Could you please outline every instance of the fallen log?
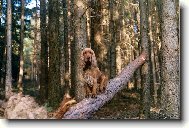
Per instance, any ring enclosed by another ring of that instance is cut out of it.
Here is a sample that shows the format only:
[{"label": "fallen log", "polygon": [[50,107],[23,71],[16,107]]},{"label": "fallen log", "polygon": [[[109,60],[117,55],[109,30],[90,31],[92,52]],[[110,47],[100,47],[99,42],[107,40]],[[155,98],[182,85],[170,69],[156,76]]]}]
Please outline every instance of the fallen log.
[{"label": "fallen log", "polygon": [[82,100],[82,101],[73,106],[64,114],[63,119],[86,119],[90,118],[92,113],[96,111],[101,107],[107,102],[112,99],[115,94],[119,91],[122,90],[129,80],[133,75],[135,70],[142,65],[145,61],[146,57],[146,53],[144,51],[142,54],[133,61],[128,64],[122,71],[118,76],[113,79],[109,81],[106,89],[104,93],[99,95],[98,94],[96,98],[86,98]]}]

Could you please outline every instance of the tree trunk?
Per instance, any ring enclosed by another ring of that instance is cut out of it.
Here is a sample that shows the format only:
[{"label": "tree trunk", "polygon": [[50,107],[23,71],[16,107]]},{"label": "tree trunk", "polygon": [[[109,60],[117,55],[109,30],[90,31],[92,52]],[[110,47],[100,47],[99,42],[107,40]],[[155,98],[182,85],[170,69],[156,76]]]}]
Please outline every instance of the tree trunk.
[{"label": "tree trunk", "polygon": [[41,69],[40,76],[40,99],[41,103],[44,103],[48,96],[48,46],[47,39],[46,18],[46,0],[40,0],[40,26],[41,30],[40,28],[41,34],[41,54],[40,59],[41,57],[41,66],[40,71]]},{"label": "tree trunk", "polygon": [[148,10],[147,6],[148,6],[147,0],[140,0],[139,6],[140,8],[140,29],[141,43],[142,51],[146,52],[147,56],[146,61],[147,59],[147,63],[145,63],[142,67],[142,73],[141,71],[142,78],[142,82],[141,80],[142,86],[142,95],[141,108],[140,117],[143,118],[148,119],[150,114],[150,81],[150,43],[148,41]]},{"label": "tree trunk", "polygon": [[[4,76],[5,72],[4,74],[5,68],[5,60],[4,62],[5,58],[5,50],[6,48],[5,41],[4,37],[5,39],[4,33],[5,35],[4,26],[2,25],[2,21],[0,17],[0,60],[1,60],[0,63],[0,90],[1,88],[4,92],[4,82],[5,74]],[[1,2],[0,7],[0,16],[1,18],[3,11],[2,9],[3,5],[3,0],[0,0],[0,4]]]},{"label": "tree trunk", "polygon": [[103,4],[102,2],[104,1],[94,0],[92,1],[91,2],[91,9],[92,7],[91,16],[91,48],[94,50],[96,58],[97,58],[98,66],[101,71],[103,71],[105,66],[103,62],[104,62],[104,60],[106,52],[106,46],[104,45],[103,32],[103,25],[102,21],[103,19],[102,8]]},{"label": "tree trunk", "polygon": [[60,88],[61,83],[60,78],[60,43],[58,39],[59,37],[59,1],[57,0],[49,0],[49,22],[48,26],[49,34],[48,32],[49,48],[49,64],[48,81],[48,99],[49,105],[53,107],[57,107],[58,106],[61,99],[61,95],[60,91],[61,87]]},{"label": "tree trunk", "polygon": [[[134,49],[135,49],[134,52],[134,57],[137,58],[135,57],[139,56],[140,50],[141,46],[140,48],[139,39],[140,38],[139,35],[140,37],[139,30],[139,24],[140,22],[137,18],[138,12],[139,14],[139,9],[136,7],[135,7],[133,12],[133,16],[134,24],[135,25],[133,29],[134,29],[134,42],[135,40]],[[135,80],[136,86],[134,87],[138,90],[142,89],[141,88],[141,71],[142,70],[138,69],[135,74]],[[137,0],[133,0],[133,3],[136,4],[137,4]]]},{"label": "tree trunk", "polygon": [[[6,52],[5,48],[6,49],[5,34],[5,26],[2,25],[2,20],[0,17],[0,60],[1,60],[0,63],[0,89],[1,91],[0,95],[0,99],[4,99],[5,95],[5,76],[6,78],[5,71],[6,66],[5,64],[6,56]],[[0,8],[0,16],[1,17],[3,13],[3,8],[2,10],[3,4],[3,0],[0,0],[1,3]]]},{"label": "tree trunk", "polygon": [[33,50],[34,48],[33,53],[33,73],[32,71],[33,75],[33,88],[36,88],[37,84],[37,76],[38,78],[37,73],[37,65],[38,67],[37,62],[37,58],[38,50],[38,46],[37,46],[39,42],[38,41],[38,15],[37,8],[38,8],[37,4],[37,0],[36,0],[36,4],[34,16],[35,23],[34,28],[34,37]]},{"label": "tree trunk", "polygon": [[22,0],[21,3],[21,24],[20,39],[20,67],[19,74],[18,87],[17,85],[19,92],[22,92],[23,94],[23,72],[24,68],[23,70],[24,66],[23,68],[24,63],[23,52],[24,38],[24,15],[25,9],[24,11],[25,5],[25,0]]},{"label": "tree trunk", "polygon": [[91,5],[91,1],[88,1],[87,4],[86,16],[87,20],[87,47],[91,47],[91,26],[92,28],[91,23],[91,7],[90,9]]},{"label": "tree trunk", "polygon": [[100,23],[102,27],[102,44],[101,51],[99,55],[100,55],[100,63],[98,62],[99,65],[97,66],[99,66],[101,71],[106,73],[108,76],[109,70],[109,63],[107,63],[108,61],[108,55],[109,41],[110,43],[109,36],[109,18],[110,20],[109,15],[109,1],[107,0],[103,0],[101,4],[101,23]]},{"label": "tree trunk", "polygon": [[149,38],[150,38],[149,42],[151,45],[151,52],[150,50],[151,54],[151,60],[150,60],[152,68],[151,67],[152,71],[152,80],[151,85],[154,85],[152,86],[151,87],[151,98],[153,99],[152,102],[153,107],[157,107],[157,88],[158,86],[157,81],[156,77],[157,78],[156,74],[155,57],[155,42],[157,42],[156,37],[156,32],[155,34],[156,30],[155,31],[156,27],[155,27],[157,23],[154,23],[155,20],[156,22],[155,15],[155,5],[154,1],[152,1],[148,0],[149,6],[148,10],[149,14],[148,23],[149,21]]},{"label": "tree trunk", "polygon": [[106,103],[113,98],[114,95],[119,91],[124,88],[124,87],[132,76],[133,76],[134,72],[138,67],[144,63],[146,58],[146,54],[144,53],[141,54],[141,55],[125,67],[122,71],[118,76],[111,80],[110,80],[104,93],[96,96],[98,97],[96,98],[92,98],[84,99],[80,102],[74,106],[69,109],[64,115],[64,119],[86,119],[90,118],[92,113],[96,111]]},{"label": "tree trunk", "polygon": [[6,37],[7,45],[7,50],[6,48],[7,56],[6,54],[7,58],[6,67],[6,72],[5,87],[5,97],[7,100],[10,96],[12,92],[12,63],[11,65],[12,57],[12,29],[11,31],[12,27],[12,13],[11,0],[8,0],[7,3],[7,33]]},{"label": "tree trunk", "polygon": [[70,3],[70,14],[71,12],[70,19],[70,27],[69,34],[70,38],[68,39],[70,39],[70,43],[71,55],[70,55],[72,59],[70,60],[71,62],[71,84],[70,93],[71,97],[75,97],[75,84],[76,82],[75,69],[76,68],[74,60],[76,55],[75,52],[75,33],[74,20],[75,16],[74,11],[74,0],[71,0]]},{"label": "tree trunk", "polygon": [[62,15],[64,10],[63,6],[63,2],[62,4],[63,1],[59,1],[60,5],[62,5],[60,8],[61,8],[60,12],[58,13],[60,13],[59,22],[59,33],[60,49],[60,55],[61,53],[60,58],[60,68],[61,84],[61,95],[63,96],[65,89],[65,57],[66,59],[65,55],[64,36],[64,15]]},{"label": "tree trunk", "polygon": [[178,37],[178,33],[177,28],[178,30],[177,21],[176,10],[175,6],[175,2],[171,0],[162,0],[162,27],[162,50],[161,48],[162,56],[162,69],[161,73],[162,77],[162,88],[161,93],[162,91],[161,102],[161,106],[167,116],[168,116],[172,119],[180,119],[180,80],[179,61],[180,50]]},{"label": "tree trunk", "polygon": [[109,27],[110,31],[110,41],[111,43],[109,49],[110,54],[109,56],[110,60],[109,58],[110,61],[109,63],[110,65],[110,78],[114,78],[116,74],[116,44],[115,40],[116,36],[115,31],[115,23],[114,19],[115,20],[113,16],[114,16],[114,0],[110,0],[109,3],[110,19],[110,25],[109,23],[110,29]]},{"label": "tree trunk", "polygon": [[69,54],[68,39],[68,14],[67,1],[65,0],[62,1],[63,5],[63,12],[64,28],[64,45],[63,43],[64,47],[64,59],[65,57],[64,62],[65,70],[64,74],[65,78],[64,76],[65,86],[65,91],[63,92],[68,93],[69,93],[69,80],[70,82],[69,77],[69,73],[70,75],[69,68],[70,63],[69,65],[70,61],[69,60]]},{"label": "tree trunk", "polygon": [[74,71],[70,74],[72,74],[72,85],[75,85],[75,95],[76,99],[78,102],[82,100],[84,97],[85,96],[84,85],[82,81],[82,68],[79,66],[80,56],[81,51],[87,46],[86,27],[86,17],[85,13],[86,9],[86,4],[84,0],[75,0],[75,19],[74,18],[75,24],[75,40],[74,47],[70,50],[74,50],[71,52],[75,54],[72,55],[72,60],[71,58],[73,68],[72,71]]}]

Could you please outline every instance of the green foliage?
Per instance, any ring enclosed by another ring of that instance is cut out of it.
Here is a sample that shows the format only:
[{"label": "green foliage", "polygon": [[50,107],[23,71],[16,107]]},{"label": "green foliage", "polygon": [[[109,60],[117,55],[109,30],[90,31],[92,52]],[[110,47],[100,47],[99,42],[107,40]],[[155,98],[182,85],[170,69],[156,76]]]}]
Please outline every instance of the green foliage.
[{"label": "green foliage", "polygon": [[[12,55],[13,59],[12,60],[13,80],[15,80],[17,81],[19,70],[19,63],[20,57],[19,59],[20,40],[20,32],[21,26],[20,22],[21,12],[21,1],[15,0],[13,0],[12,3],[12,52],[13,50]],[[25,8],[25,20],[24,18],[25,23],[24,38],[25,36],[24,43],[24,57],[25,61],[24,63],[24,67],[26,70],[27,71],[30,66],[31,68],[31,58],[30,58],[32,51],[32,39],[30,38],[31,32],[31,21],[30,21],[32,14],[35,10],[36,9],[30,8]],[[5,34],[7,9],[7,2],[6,0],[2,0],[0,3],[0,14],[1,18],[0,29],[0,60],[6,60],[2,58],[4,57],[3,56],[6,44]],[[26,0],[25,2],[26,5],[30,4],[31,0]],[[3,63],[0,63],[0,69],[2,69]],[[2,74],[1,71],[0,74]]]}]

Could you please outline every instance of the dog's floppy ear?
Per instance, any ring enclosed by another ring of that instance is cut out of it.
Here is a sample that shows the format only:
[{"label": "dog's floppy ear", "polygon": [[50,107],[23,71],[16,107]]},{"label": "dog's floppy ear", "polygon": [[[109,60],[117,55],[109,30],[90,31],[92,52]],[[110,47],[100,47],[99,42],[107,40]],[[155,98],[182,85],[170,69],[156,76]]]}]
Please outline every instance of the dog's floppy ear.
[{"label": "dog's floppy ear", "polygon": [[79,63],[80,61],[79,66],[83,69],[85,66],[84,57],[83,52],[84,54],[84,50],[83,50],[80,55],[80,58]]},{"label": "dog's floppy ear", "polygon": [[93,50],[91,48],[92,56],[92,67],[97,67],[97,62],[95,54]]}]

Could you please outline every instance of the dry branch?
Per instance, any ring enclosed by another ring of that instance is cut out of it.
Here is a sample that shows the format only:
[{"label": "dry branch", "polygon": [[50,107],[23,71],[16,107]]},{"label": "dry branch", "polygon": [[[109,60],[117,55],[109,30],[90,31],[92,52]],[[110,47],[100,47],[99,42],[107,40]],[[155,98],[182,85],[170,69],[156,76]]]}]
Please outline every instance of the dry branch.
[{"label": "dry branch", "polygon": [[62,119],[86,119],[90,118],[92,113],[99,109],[101,107],[108,101],[112,99],[115,94],[119,91],[124,88],[124,87],[132,76],[133,76],[135,70],[145,62],[146,56],[145,52],[142,53],[142,54],[133,61],[128,64],[118,76],[111,80],[109,82],[106,89],[105,93],[99,95],[98,94],[96,98],[86,98],[72,107],[64,114],[64,118]]}]

